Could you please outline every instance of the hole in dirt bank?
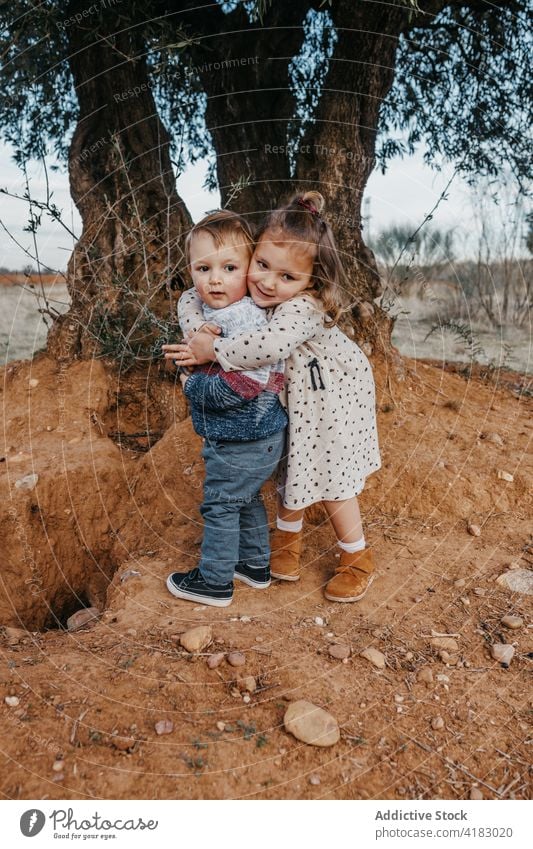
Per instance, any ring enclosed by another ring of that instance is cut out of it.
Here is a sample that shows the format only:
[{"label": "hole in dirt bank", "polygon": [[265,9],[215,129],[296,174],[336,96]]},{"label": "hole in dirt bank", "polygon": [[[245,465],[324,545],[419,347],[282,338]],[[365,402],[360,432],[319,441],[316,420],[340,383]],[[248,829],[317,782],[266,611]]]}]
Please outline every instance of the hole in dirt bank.
[{"label": "hole in dirt bank", "polygon": [[[50,588],[48,599],[44,602],[47,608],[33,611],[34,619],[31,630],[48,631],[69,631],[67,624],[71,616],[77,615],[76,627],[69,630],[77,630],[86,626],[95,624],[108,607],[108,591],[119,565],[113,558],[100,553],[92,563],[84,562],[78,563],[76,572],[72,571],[70,581],[64,573],[60,584]],[[84,611],[92,608],[92,614],[84,615]]]},{"label": "hole in dirt bank", "polygon": [[105,415],[103,423],[107,430],[107,434],[120,448],[139,453],[146,453],[159,441],[170,426],[186,417],[187,411],[176,374],[162,371],[157,365],[151,368],[118,376],[113,390],[114,400]]},{"label": "hole in dirt bank", "polygon": [[67,620],[74,614],[81,610],[94,607],[86,592],[82,592],[78,594],[73,593],[70,597],[63,595],[54,603],[50,603],[50,609],[48,618],[43,627],[42,631],[59,630],[67,630]]}]

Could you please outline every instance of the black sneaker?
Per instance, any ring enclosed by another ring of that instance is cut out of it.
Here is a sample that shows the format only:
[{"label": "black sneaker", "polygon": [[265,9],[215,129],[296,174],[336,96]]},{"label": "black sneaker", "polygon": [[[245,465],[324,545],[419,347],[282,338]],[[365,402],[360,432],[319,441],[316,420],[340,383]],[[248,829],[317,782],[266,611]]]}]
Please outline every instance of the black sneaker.
[{"label": "black sneaker", "polygon": [[202,576],[199,569],[196,568],[187,573],[174,572],[167,578],[167,588],[175,597],[194,602],[198,602],[217,607],[225,607],[230,605],[233,598],[233,582],[221,585],[213,585],[206,582]]},{"label": "black sneaker", "polygon": [[244,562],[239,562],[235,569],[234,579],[244,582],[249,586],[258,589],[268,588],[271,583],[270,566],[260,567],[251,566]]}]

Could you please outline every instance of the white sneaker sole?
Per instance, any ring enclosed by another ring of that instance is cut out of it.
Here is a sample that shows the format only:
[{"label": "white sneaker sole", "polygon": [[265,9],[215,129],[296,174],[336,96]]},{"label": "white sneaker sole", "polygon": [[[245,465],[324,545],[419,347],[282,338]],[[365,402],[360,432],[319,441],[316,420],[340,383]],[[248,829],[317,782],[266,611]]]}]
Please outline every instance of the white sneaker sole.
[{"label": "white sneaker sole", "polygon": [[325,590],[324,594],[326,599],[332,601],[342,603],[348,603],[355,602],[361,600],[365,596],[373,581],[375,576],[373,574],[370,578],[366,588],[360,595],[352,597],[345,598],[341,598],[328,594]]},{"label": "white sneaker sole", "polygon": [[234,580],[238,580],[255,589],[264,589],[268,588],[271,584],[271,579],[267,582],[255,582],[251,579],[236,572],[234,574]]},{"label": "white sneaker sole", "polygon": [[232,602],[233,598],[225,599],[219,599],[209,598],[202,595],[176,589],[169,576],[166,583],[167,588],[174,597],[211,606],[220,607],[228,607]]}]

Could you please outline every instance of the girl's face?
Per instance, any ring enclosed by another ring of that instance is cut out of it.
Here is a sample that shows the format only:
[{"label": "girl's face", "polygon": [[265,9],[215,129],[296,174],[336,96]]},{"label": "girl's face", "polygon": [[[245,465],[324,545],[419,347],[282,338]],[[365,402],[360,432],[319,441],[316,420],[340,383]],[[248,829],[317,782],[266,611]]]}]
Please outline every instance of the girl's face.
[{"label": "girl's face", "polygon": [[256,245],[248,271],[248,287],[250,295],[256,304],[263,308],[273,307],[284,302],[306,290],[313,289],[312,276],[316,247],[300,241],[284,241],[280,239],[273,241],[274,234],[266,232]]}]

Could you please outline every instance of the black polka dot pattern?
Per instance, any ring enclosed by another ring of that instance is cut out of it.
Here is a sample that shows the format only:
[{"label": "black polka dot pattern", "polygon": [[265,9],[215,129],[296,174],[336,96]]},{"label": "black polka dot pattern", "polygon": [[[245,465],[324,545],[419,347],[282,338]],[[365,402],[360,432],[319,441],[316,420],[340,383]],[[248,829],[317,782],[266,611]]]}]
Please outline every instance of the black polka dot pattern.
[{"label": "black polka dot pattern", "polygon": [[[381,466],[377,435],[374,382],[370,363],[359,347],[336,327],[324,327],[324,315],[317,301],[308,296],[300,296],[275,307],[268,327],[231,339],[215,341],[217,358],[225,370],[241,370],[250,367],[250,360],[260,365],[274,363],[281,358],[286,360],[286,396],[284,400],[289,416],[286,453],[278,469],[278,485],[284,489],[284,503],[290,509],[299,509],[322,500],[343,500],[361,493],[367,476]],[[314,390],[310,366],[312,360],[317,360],[322,382],[315,378]]]}]

